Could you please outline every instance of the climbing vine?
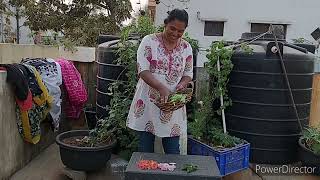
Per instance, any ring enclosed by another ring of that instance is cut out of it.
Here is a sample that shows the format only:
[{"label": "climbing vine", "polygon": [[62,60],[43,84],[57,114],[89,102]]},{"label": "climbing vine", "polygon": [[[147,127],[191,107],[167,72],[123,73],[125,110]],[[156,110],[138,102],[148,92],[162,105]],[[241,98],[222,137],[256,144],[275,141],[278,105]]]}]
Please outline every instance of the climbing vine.
[{"label": "climbing vine", "polygon": [[134,95],[137,82],[138,81],[137,74],[136,60],[137,52],[140,42],[143,37],[156,31],[156,27],[152,23],[149,18],[145,16],[140,16],[137,22],[123,29],[121,33],[121,38],[118,44],[118,48],[117,53],[119,58],[116,61],[117,64],[123,66],[124,70],[119,77],[119,78],[124,75],[126,81],[119,80],[111,84],[109,88],[109,95],[113,96],[110,103],[109,112],[109,116],[108,118],[117,129],[115,133],[118,142],[118,146],[116,150],[123,158],[129,159],[132,152],[137,151],[137,137],[135,132],[126,127],[126,122],[131,103]]},{"label": "climbing vine", "polygon": [[[227,91],[227,87],[229,79],[229,74],[231,73],[233,66],[232,61],[231,63],[231,58],[234,52],[234,50],[233,49],[229,47],[225,47],[224,43],[222,42],[214,42],[210,47],[210,48],[206,57],[208,58],[208,63],[207,63],[205,68],[211,79],[209,86],[210,88],[209,92],[210,96],[210,98],[214,101],[220,98],[221,94],[223,96],[224,102],[224,106],[215,111],[216,113],[221,114],[221,110],[231,105],[231,100],[228,96]],[[220,71],[216,70],[218,69],[218,60],[220,63]]]},{"label": "climbing vine", "polygon": [[[193,121],[189,123],[189,128],[192,134],[197,138],[215,147],[231,147],[241,142],[238,138],[233,137],[227,134],[224,134],[221,128],[221,114],[223,110],[232,105],[232,102],[228,95],[228,91],[227,88],[229,80],[229,76],[232,70],[233,66],[231,59],[234,53],[234,46],[226,46],[222,40],[218,42],[213,42],[210,47],[207,51],[208,53],[206,56],[208,61],[205,65],[206,72],[207,72],[210,78],[209,84],[209,88],[207,90],[203,89],[201,91],[202,98],[197,105],[195,109],[195,113]],[[242,50],[247,53],[252,53],[252,49],[246,44],[242,44],[238,47]],[[223,96],[224,105],[220,107],[220,96]],[[218,66],[220,66],[220,71],[218,71]]]}]

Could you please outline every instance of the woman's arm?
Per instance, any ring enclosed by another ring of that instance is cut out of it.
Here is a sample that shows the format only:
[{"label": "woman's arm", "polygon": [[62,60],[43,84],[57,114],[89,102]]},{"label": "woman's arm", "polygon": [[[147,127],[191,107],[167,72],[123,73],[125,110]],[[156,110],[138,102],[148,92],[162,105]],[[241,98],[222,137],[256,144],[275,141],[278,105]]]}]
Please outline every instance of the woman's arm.
[{"label": "woman's arm", "polygon": [[152,47],[150,43],[150,39],[148,35],[142,39],[142,41],[139,46],[137,54],[137,68],[139,77],[147,84],[151,87],[159,91],[161,100],[166,102],[170,93],[169,89],[157,80],[153,75],[150,70],[150,61],[151,63],[152,59],[154,56],[152,53]]},{"label": "woman's arm", "polygon": [[159,91],[160,95],[161,101],[166,102],[167,102],[168,98],[168,97],[170,93],[169,89],[156,79],[154,77],[150,71],[146,70],[147,71],[144,71],[139,74],[140,78],[144,80],[145,84],[146,83],[153,88]]}]

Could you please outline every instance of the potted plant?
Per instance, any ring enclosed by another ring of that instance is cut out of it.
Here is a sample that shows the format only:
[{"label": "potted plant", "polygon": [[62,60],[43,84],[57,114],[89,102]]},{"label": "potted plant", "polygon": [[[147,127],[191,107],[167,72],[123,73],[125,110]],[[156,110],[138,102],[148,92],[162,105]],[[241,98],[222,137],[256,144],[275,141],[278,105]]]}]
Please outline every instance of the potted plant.
[{"label": "potted plant", "polygon": [[314,174],[320,175],[320,127],[317,128],[311,127],[308,128],[306,128],[304,132],[302,137],[300,137],[299,142],[300,149],[299,150],[299,157],[303,165],[309,167],[316,167]]},{"label": "potted plant", "polygon": [[[224,110],[232,104],[231,99],[229,98],[227,93],[228,77],[232,70],[233,66],[231,60],[234,50],[230,47],[226,47],[223,41],[213,42],[207,54],[208,61],[205,65],[205,68],[210,77],[209,86],[210,87],[202,89],[200,93],[203,96],[196,106],[194,110],[193,120],[189,124],[188,128],[193,137],[189,136],[188,141],[188,154],[199,155],[214,156],[222,176],[230,174],[249,167],[249,158],[250,144],[244,140],[231,136],[226,132],[226,128],[224,116]],[[252,50],[247,46],[241,44],[239,47],[251,54]]]},{"label": "potted plant", "polygon": [[62,161],[65,166],[71,169],[81,171],[92,171],[100,169],[106,167],[106,164],[111,157],[112,149],[116,143],[116,139],[113,135],[116,129],[112,127],[109,121],[103,119],[98,121],[96,128],[92,130],[74,130],[66,132],[59,134],[56,138],[56,142],[59,146],[60,150],[60,156]]},{"label": "potted plant", "polygon": [[213,156],[215,159],[221,175],[223,176],[245,169],[249,167],[249,160],[250,144],[246,141],[223,132],[223,131],[220,127],[218,119],[213,118],[213,116],[205,113],[212,111],[212,107],[211,109],[203,107],[197,109],[194,116],[194,121],[189,123],[189,128],[191,132],[191,136],[188,137],[188,154],[192,155],[196,155]]}]

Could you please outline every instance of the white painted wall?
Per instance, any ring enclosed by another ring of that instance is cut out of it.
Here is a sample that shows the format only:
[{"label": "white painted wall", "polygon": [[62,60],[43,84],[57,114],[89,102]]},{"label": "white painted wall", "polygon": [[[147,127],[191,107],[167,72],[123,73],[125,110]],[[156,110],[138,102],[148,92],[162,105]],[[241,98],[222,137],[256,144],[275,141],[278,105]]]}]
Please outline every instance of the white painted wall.
[{"label": "white painted wall", "polygon": [[[320,15],[319,11],[320,7],[320,0],[310,0],[306,1],[298,0],[222,0],[191,0],[187,3],[182,3],[176,0],[161,0],[162,3],[158,4],[156,10],[156,25],[163,24],[163,20],[167,15],[167,11],[176,8],[182,8],[189,7],[185,10],[189,13],[189,26],[187,30],[192,38],[199,39],[201,47],[207,48],[213,40],[238,40],[243,32],[250,32],[251,26],[250,21],[255,21],[263,23],[289,23],[287,30],[287,42],[294,38],[298,38],[302,37],[311,41],[314,41],[310,33],[320,26]],[[201,18],[214,20],[225,19],[224,36],[220,37],[204,36],[204,21],[199,20],[197,17],[197,12],[200,12]],[[206,59],[203,51],[199,56],[197,66],[202,67]]]}]

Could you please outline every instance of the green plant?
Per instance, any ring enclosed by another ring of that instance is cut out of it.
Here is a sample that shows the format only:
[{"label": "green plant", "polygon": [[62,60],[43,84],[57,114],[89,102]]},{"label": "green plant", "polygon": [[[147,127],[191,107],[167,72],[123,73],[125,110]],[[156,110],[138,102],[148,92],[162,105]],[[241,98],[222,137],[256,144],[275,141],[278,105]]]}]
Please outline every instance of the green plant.
[{"label": "green plant", "polygon": [[[220,115],[221,115],[221,110],[231,105],[231,100],[228,96],[227,91],[227,87],[229,80],[229,74],[231,73],[233,66],[232,61],[231,63],[231,58],[234,52],[234,50],[230,47],[225,47],[223,40],[218,42],[215,42],[211,44],[210,48],[206,57],[208,58],[208,62],[205,67],[207,72],[212,80],[210,81],[209,88],[210,88],[209,92],[209,96],[214,100],[219,99],[222,95],[224,99],[224,106],[219,108],[216,112]],[[216,70],[218,69],[218,64],[220,67],[220,71]],[[219,65],[218,63],[219,60]]]},{"label": "green plant", "polygon": [[241,144],[245,143],[245,141],[239,138],[232,136],[227,133],[224,133],[222,129],[218,128],[213,128],[210,132],[209,134],[210,142],[209,142],[211,146],[218,150],[220,149],[231,148]]},{"label": "green plant", "polygon": [[183,37],[183,39],[187,41],[191,46],[193,51],[199,51],[199,41],[190,37],[188,33],[186,32]]},{"label": "green plant", "polygon": [[[42,37],[42,41],[40,42],[39,43],[43,45],[48,45],[56,47],[62,47],[65,49],[63,50],[71,51],[73,53],[77,51],[76,44],[68,38],[64,37],[60,37],[59,38],[58,33],[54,32],[53,31],[52,36],[44,36]],[[35,38],[38,32],[34,31],[27,36],[30,38]]]},{"label": "green plant", "polygon": [[[196,106],[193,122],[189,122],[189,128],[193,136],[198,139],[214,147],[224,148],[228,148],[243,143],[240,139],[236,138],[224,133],[221,129],[221,115],[223,110],[232,105],[232,101],[228,96],[227,86],[229,81],[229,76],[232,70],[233,66],[231,59],[234,52],[234,46],[226,46],[226,42],[223,41],[213,42],[208,50],[207,49],[208,54],[207,55],[208,61],[205,65],[205,68],[210,78],[208,90],[201,91],[202,98]],[[247,44],[241,44],[237,47],[246,53],[250,54],[254,51]],[[220,97],[222,95],[224,103],[223,106],[220,106]],[[218,108],[214,106],[219,106]]]},{"label": "green plant", "polygon": [[312,44],[310,45],[314,44],[314,43],[304,38],[300,37],[301,38],[293,39],[292,38],[293,43],[302,44]]},{"label": "green plant", "polygon": [[105,119],[99,119],[95,128],[89,131],[89,135],[84,137],[75,139],[78,147],[97,147],[107,145],[113,142],[115,139],[114,133],[116,129],[111,125],[110,121],[109,121]]},{"label": "green plant", "polygon": [[301,137],[305,140],[305,144],[308,149],[312,150],[315,154],[320,155],[320,127],[316,128],[310,127],[308,129],[307,127],[303,133],[303,137]]},{"label": "green plant", "polygon": [[191,173],[198,170],[198,166],[197,165],[189,164],[184,164],[183,168],[182,169],[182,170],[188,172],[186,173]]},{"label": "green plant", "polygon": [[132,7],[130,0],[96,0],[84,1],[76,0],[72,1],[58,0],[13,0],[20,3],[16,7],[23,7],[24,12],[20,17],[24,16],[26,20],[25,25],[28,25],[31,30],[36,31],[45,31],[58,32],[63,34],[65,38],[72,42],[77,46],[85,46],[96,47],[98,36],[102,34],[115,34],[119,32],[122,22],[132,17],[131,16]]},{"label": "green plant", "polygon": [[[120,80],[115,82],[110,85],[108,89],[109,93],[112,97],[109,108],[109,115],[105,120],[109,122],[112,122],[111,126],[114,130],[114,134],[117,139],[118,145],[119,155],[126,159],[130,159],[132,152],[137,151],[137,137],[135,132],[126,127],[126,122],[131,103],[134,95],[137,82],[136,55],[139,45],[141,38],[156,31],[156,29],[150,20],[147,16],[142,16],[137,19],[137,21],[129,26],[124,28],[121,32],[121,38],[118,44],[118,49],[116,53],[118,54],[119,58],[114,61],[119,65],[125,67],[125,70],[120,74],[124,73],[128,80],[125,82]],[[133,34],[139,37],[138,42],[129,40],[131,35]]]},{"label": "green plant", "polygon": [[184,94],[176,94],[172,96],[171,96],[169,100],[171,102],[176,103],[181,102],[185,103],[186,101],[187,96]]}]

